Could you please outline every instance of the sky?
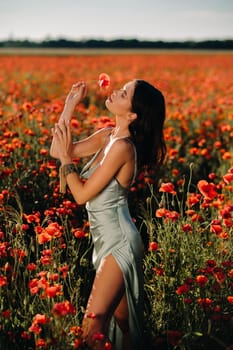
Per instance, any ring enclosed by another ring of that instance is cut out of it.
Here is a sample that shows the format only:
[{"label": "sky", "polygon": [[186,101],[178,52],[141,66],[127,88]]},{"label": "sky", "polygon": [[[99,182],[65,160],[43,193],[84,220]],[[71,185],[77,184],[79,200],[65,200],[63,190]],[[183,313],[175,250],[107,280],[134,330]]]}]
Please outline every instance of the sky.
[{"label": "sky", "polygon": [[0,40],[13,39],[25,39],[38,41],[43,40],[64,38],[74,40],[101,39],[110,40],[120,38],[126,39],[135,38],[142,40],[184,40],[233,39],[233,0],[108,0],[0,0]]}]

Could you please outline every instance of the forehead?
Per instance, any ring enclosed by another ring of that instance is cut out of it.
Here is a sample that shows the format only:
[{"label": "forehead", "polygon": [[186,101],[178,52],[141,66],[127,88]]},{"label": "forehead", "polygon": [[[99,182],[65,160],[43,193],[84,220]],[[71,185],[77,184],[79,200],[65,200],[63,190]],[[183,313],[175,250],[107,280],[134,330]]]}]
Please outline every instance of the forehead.
[{"label": "forehead", "polygon": [[130,81],[123,86],[123,89],[127,91],[127,95],[128,94],[132,96],[134,92],[136,82],[137,81],[133,80],[131,81]]}]

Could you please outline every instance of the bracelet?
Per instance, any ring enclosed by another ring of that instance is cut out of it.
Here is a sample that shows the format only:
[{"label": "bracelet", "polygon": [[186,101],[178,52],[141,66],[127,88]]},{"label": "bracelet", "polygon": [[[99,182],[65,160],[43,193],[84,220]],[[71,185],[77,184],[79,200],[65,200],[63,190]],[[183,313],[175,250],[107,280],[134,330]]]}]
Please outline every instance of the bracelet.
[{"label": "bracelet", "polygon": [[71,164],[66,164],[62,166],[61,165],[61,170],[64,176],[67,177],[68,174],[75,172],[77,172],[77,168],[75,164],[73,163],[69,163]]},{"label": "bracelet", "polygon": [[60,167],[59,171],[60,183],[60,191],[61,193],[65,193],[66,191],[66,183],[67,185],[66,177],[71,173],[77,172],[77,168],[75,164],[71,163],[67,164],[66,164]]}]

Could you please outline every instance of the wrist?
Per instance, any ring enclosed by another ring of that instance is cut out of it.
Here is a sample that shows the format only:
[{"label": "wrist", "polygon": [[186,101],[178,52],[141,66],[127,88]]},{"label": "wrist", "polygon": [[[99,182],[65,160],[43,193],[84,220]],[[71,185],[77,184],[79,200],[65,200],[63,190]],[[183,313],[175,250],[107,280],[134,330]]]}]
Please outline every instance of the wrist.
[{"label": "wrist", "polygon": [[65,193],[66,191],[67,180],[67,176],[72,173],[77,173],[77,166],[73,163],[68,163],[61,165],[59,170],[60,184],[60,191],[61,193]]},{"label": "wrist", "polygon": [[65,105],[61,114],[60,119],[60,120],[62,119],[66,120],[70,120],[74,111],[75,107],[76,106],[71,107],[73,106],[67,105],[65,103]]},{"label": "wrist", "polygon": [[70,102],[65,102],[64,106],[63,111],[70,113],[73,113],[77,104],[73,102],[68,101]]},{"label": "wrist", "polygon": [[72,159],[69,157],[62,157],[61,159],[60,157],[61,166],[63,166],[69,164],[73,164]]},{"label": "wrist", "polygon": [[62,174],[65,178],[71,173],[75,173],[73,172],[77,173],[77,165],[76,165],[73,163],[68,163],[61,165],[60,170]]}]

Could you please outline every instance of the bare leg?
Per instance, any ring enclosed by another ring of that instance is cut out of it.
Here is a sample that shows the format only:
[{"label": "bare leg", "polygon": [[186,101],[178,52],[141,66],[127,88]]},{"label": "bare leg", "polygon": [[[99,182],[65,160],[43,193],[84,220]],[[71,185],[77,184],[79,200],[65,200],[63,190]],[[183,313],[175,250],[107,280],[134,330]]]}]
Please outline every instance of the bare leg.
[{"label": "bare leg", "polygon": [[[125,291],[123,275],[121,269],[113,256],[109,254],[103,261],[96,273],[91,293],[88,302],[87,307],[83,321],[83,330],[84,332],[83,337],[91,348],[95,348],[96,350],[100,350],[104,349],[104,345],[107,337],[102,341],[96,342],[93,338],[94,335],[99,332],[106,335],[110,319],[119,304],[121,305],[118,314],[120,314],[120,309],[123,314],[123,307],[126,306],[125,301],[121,301]],[[128,307],[126,313],[128,316]],[[93,318],[89,316],[93,314]]]},{"label": "bare leg", "polygon": [[127,299],[126,294],[124,293],[122,298],[114,313],[114,316],[123,334],[123,342],[122,347],[123,345],[123,350],[130,350],[132,349],[132,345],[131,341],[129,323],[129,317]]}]

